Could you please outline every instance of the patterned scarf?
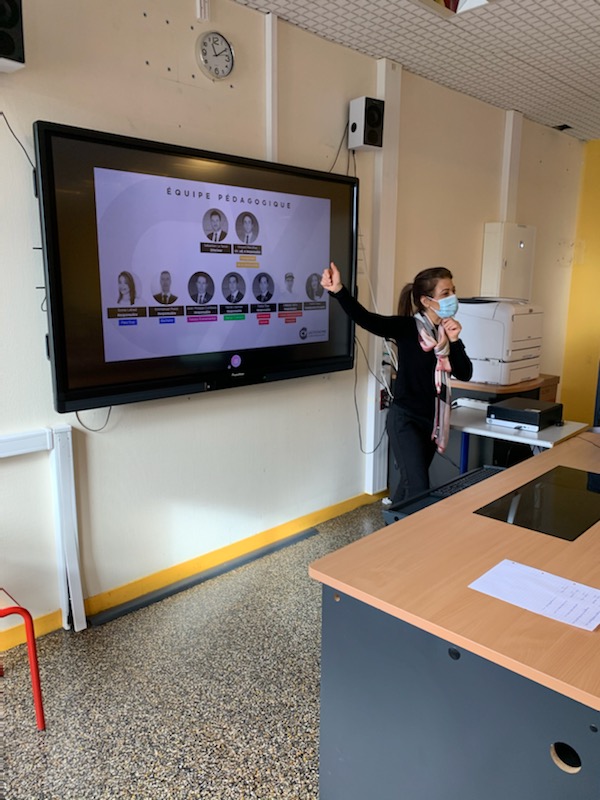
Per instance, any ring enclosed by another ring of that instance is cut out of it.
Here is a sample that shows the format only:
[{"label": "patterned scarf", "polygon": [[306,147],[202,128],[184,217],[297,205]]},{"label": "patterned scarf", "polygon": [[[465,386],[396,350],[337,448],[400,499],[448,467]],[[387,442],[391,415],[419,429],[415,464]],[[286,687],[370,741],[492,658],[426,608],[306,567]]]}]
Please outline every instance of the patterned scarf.
[{"label": "patterned scarf", "polygon": [[451,372],[451,365],[448,357],[450,352],[450,344],[445,330],[441,324],[437,326],[437,330],[431,321],[425,314],[418,312],[415,316],[419,337],[419,342],[422,349],[427,352],[433,350],[436,357],[436,365],[434,374],[436,391],[435,416],[432,438],[436,443],[438,452],[443,453],[448,443],[450,424],[451,398],[450,384],[448,378]]}]

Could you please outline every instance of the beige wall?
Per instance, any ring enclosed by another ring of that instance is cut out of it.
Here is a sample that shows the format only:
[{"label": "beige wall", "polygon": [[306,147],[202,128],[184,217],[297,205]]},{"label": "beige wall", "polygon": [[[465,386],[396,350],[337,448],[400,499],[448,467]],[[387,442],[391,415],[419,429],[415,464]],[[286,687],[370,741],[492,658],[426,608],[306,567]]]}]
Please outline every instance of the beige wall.
[{"label": "beige wall", "polygon": [[[102,433],[88,433],[74,415],[57,415],[52,408],[50,371],[44,350],[43,274],[38,214],[29,164],[0,119],[0,273],[13,302],[3,305],[0,351],[2,435],[65,422],[73,425],[82,563],[85,595],[98,595],[363,493],[365,460],[359,451],[351,372],[201,395],[116,407]],[[196,22],[193,0],[175,3],[110,0],[94,4],[68,0],[25,0],[26,68],[13,74],[0,74],[1,109],[33,158],[31,124],[38,118],[260,158],[265,157],[265,76],[263,60],[264,16],[227,0],[211,0],[211,23]],[[460,293],[478,293],[483,224],[497,215],[504,120],[503,112],[404,72],[400,105],[399,177],[397,266],[394,293],[423,266],[445,262],[455,273]],[[376,62],[283,23],[279,27],[279,161],[330,170],[346,125],[348,99],[376,92]],[[38,617],[59,608],[47,455],[0,460],[0,580]],[[574,236],[570,223],[578,177],[573,173],[581,147],[560,133],[545,142],[546,130],[528,129],[522,161],[523,189],[519,200],[533,224],[561,219],[560,242],[542,232],[543,263],[536,262],[535,290],[549,305],[553,300],[545,288],[569,271],[561,242]],[[208,27],[222,30],[234,43],[238,63],[230,80],[215,84],[200,76],[194,61],[194,39]],[[356,153],[356,171],[361,181],[361,231],[369,254],[374,154]],[[80,414],[87,427],[101,427],[107,414],[101,410]],[[242,435],[234,452],[222,445],[231,425]],[[556,353],[564,349],[563,318],[556,328]],[[357,390],[361,415],[366,414],[364,381]],[[346,172],[347,152],[343,147],[335,171]],[[551,155],[538,165],[538,145]],[[554,355],[546,363],[556,371]],[[367,255],[361,268],[372,268]]]},{"label": "beige wall", "polygon": [[[528,121],[523,128],[517,206],[518,222],[536,227],[535,260],[532,291],[532,302],[541,306],[544,312],[542,367],[544,373],[560,375],[564,386],[563,363],[578,204],[582,173],[583,147],[578,141],[559,132]],[[580,419],[580,417],[566,416],[570,419]],[[562,384],[558,390],[562,395]]]},{"label": "beige wall", "polygon": [[399,178],[399,239],[397,253],[397,291],[420,270],[431,266],[442,265],[452,270],[459,295],[470,296],[479,294],[483,229],[484,222],[497,220],[504,130],[504,113],[500,110],[407,73],[403,76]]}]

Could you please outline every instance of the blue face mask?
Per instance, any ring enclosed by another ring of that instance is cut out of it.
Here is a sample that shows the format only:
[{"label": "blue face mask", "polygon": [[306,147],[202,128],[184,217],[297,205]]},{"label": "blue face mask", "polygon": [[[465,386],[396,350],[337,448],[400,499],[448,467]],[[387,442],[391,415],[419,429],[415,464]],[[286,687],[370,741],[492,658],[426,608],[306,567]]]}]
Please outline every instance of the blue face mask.
[{"label": "blue face mask", "polygon": [[[433,309],[438,316],[443,319],[454,317],[458,311],[459,305],[457,298],[455,294],[443,297],[435,301],[439,304],[439,310]],[[432,300],[435,298],[428,298]]]}]

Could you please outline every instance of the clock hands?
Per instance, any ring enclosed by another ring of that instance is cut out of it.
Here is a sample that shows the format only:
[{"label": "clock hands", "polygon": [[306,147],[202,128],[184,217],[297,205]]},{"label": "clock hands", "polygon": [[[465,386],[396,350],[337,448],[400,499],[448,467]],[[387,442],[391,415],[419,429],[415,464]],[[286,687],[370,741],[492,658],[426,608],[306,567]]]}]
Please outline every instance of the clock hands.
[{"label": "clock hands", "polygon": [[213,55],[216,59],[228,51],[228,48],[226,47],[220,51],[218,53],[216,50],[214,41],[211,41],[211,46],[213,51]]},{"label": "clock hands", "polygon": [[[234,59],[232,47],[225,37],[213,31],[199,38],[196,45],[196,57],[200,66],[205,73],[207,75],[213,79],[218,78],[225,78],[231,71],[233,67]],[[1,7],[3,0],[0,0],[0,7]]]}]

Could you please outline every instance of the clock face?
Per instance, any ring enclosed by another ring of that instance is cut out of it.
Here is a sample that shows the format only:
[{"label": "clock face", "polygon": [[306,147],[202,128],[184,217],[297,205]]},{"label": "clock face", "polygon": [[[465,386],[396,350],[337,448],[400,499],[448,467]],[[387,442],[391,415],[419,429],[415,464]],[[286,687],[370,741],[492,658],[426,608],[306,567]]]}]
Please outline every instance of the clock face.
[{"label": "clock face", "polygon": [[198,39],[196,47],[196,54],[198,63],[201,68],[207,75],[213,79],[220,79],[225,78],[230,75],[234,65],[234,56],[232,46],[224,36],[218,32],[213,31],[204,34]]}]

